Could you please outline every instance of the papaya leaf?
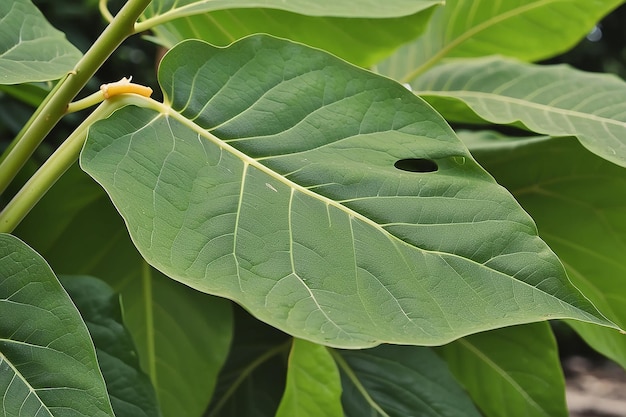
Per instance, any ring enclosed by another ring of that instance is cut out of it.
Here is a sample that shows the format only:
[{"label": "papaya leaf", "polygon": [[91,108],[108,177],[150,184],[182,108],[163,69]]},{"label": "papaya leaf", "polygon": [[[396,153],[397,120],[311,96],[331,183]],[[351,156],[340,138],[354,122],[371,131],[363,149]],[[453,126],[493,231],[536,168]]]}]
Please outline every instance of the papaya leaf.
[{"label": "papaya leaf", "polygon": [[[623,289],[626,284],[626,268],[622,258],[626,250],[626,220],[623,215],[626,204],[626,169],[610,163],[587,151],[573,138],[557,138],[541,137],[529,139],[507,138],[500,135],[479,133],[462,135],[478,159],[494,174],[498,181],[509,188],[524,207],[538,223],[540,235],[550,244],[563,262],[573,282],[613,321],[622,326],[626,325],[626,298]],[[617,362],[626,369],[626,336],[615,331],[587,326],[572,321],[568,321],[590,346]]]},{"label": "papaya leaf", "polygon": [[493,123],[519,125],[535,132],[555,136],[576,136],[584,146],[592,152],[618,165],[626,166],[626,82],[612,75],[581,72],[565,65],[539,66],[496,57],[492,57],[441,65],[426,73],[411,84],[417,94],[424,98],[450,121],[463,122],[473,122],[480,119]]},{"label": "papaya leaf", "polygon": [[60,280],[84,319],[94,342],[97,356],[108,390],[116,417],[157,417],[161,416],[158,406],[155,392],[147,375],[140,370],[137,352],[130,335],[124,326],[122,318],[122,313],[118,295],[104,282],[91,276],[61,276]]},{"label": "papaya leaf", "polygon": [[465,388],[486,417],[497,417],[507,415],[522,415],[530,417],[556,417],[568,415],[565,398],[565,383],[560,363],[556,342],[549,325],[545,323],[534,323],[525,325],[505,328],[468,336],[436,349],[446,362],[455,377]]},{"label": "papaya leaf", "polygon": [[353,66],[317,49],[259,34],[220,50],[201,41],[184,41],[165,55],[158,74],[166,103],[145,99],[145,107],[127,106],[92,127],[81,157],[81,166],[103,186],[124,218],[134,243],[147,261],[165,274],[203,292],[225,297],[240,303],[256,317],[296,337],[336,347],[368,347],[383,342],[432,345],[445,343],[464,335],[503,326],[557,318],[571,318],[614,327],[569,282],[558,259],[537,235],[535,225],[514,199],[479,166],[440,115],[400,84]]},{"label": "papaya leaf", "polygon": [[52,27],[39,10],[29,0],[0,1],[0,84],[18,84],[30,82],[56,80],[67,74],[81,57],[81,52],[68,41],[63,33]]},{"label": "papaya leaf", "polygon": [[22,241],[10,234],[0,234],[0,327],[0,414],[10,416],[40,416],[59,417],[81,415],[99,417],[114,416],[105,384],[97,362],[95,350],[86,326],[71,300],[44,259]]},{"label": "papaya leaf", "polygon": [[427,417],[479,417],[480,415],[470,399],[455,380],[444,362],[429,348],[423,347],[383,345],[372,349],[357,351],[339,351],[334,355],[341,369],[344,392],[342,399],[346,417],[374,416],[389,417],[401,417],[415,415]]},{"label": "papaya leaf", "polygon": [[376,66],[379,72],[395,79],[410,82],[426,70],[446,58],[466,58],[499,55],[509,56],[525,61],[536,61],[560,54],[568,50],[585,37],[602,17],[621,4],[624,0],[511,0],[495,2],[491,0],[448,0],[445,7],[438,8],[431,18],[427,32],[417,40],[401,48],[392,57]]}]

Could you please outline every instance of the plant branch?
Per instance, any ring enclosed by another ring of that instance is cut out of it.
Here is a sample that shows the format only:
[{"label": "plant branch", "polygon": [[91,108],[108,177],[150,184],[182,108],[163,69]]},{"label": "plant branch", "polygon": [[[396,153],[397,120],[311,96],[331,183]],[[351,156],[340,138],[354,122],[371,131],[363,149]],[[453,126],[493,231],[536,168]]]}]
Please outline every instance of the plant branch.
[{"label": "plant branch", "polygon": [[37,171],[0,213],[0,233],[11,233],[43,196],[77,159],[87,136],[89,127],[96,121],[107,117],[119,108],[129,104],[143,104],[143,98],[137,101],[138,96],[126,95],[122,97],[114,97],[105,101],[90,114],[81,124],[61,145]]},{"label": "plant branch", "polygon": [[127,37],[135,33],[135,25],[138,18],[151,0],[129,0],[103,32],[70,73],[59,82],[14,141],[0,163],[0,193],[4,192],[19,171],[45,137],[64,115],[70,102],[78,93],[106,60]]}]

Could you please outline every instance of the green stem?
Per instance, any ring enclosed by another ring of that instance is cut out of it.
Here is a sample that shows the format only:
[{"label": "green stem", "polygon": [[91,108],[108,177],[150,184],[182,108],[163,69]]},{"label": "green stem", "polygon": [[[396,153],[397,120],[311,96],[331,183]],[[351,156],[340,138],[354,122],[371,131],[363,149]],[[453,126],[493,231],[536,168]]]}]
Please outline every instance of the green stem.
[{"label": "green stem", "polygon": [[138,18],[151,0],[129,0],[124,6],[70,73],[59,82],[29,121],[26,126],[10,146],[8,151],[0,162],[0,193],[4,192],[16,175],[45,137],[66,112],[68,104],[78,93],[106,60],[127,37],[135,33],[135,25]]},{"label": "green stem", "polygon": [[37,171],[0,213],[0,232],[11,233],[42,197],[77,159],[86,138],[89,126],[98,120],[109,116],[113,111],[126,104],[129,100],[118,98],[113,98],[104,102],[91,113],[81,124],[61,145]]}]

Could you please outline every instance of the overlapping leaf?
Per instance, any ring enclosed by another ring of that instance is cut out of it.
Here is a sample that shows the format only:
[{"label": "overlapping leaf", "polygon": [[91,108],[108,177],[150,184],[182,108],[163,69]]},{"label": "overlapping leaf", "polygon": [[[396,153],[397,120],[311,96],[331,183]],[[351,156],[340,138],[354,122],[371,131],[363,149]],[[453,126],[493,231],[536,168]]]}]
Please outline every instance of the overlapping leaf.
[{"label": "overlapping leaf", "polygon": [[110,287],[101,280],[88,276],[62,276],[61,280],[64,287],[79,310],[81,315],[85,321],[95,345],[97,357],[106,383],[116,417],[157,417],[161,416],[158,406],[155,392],[147,375],[140,370],[138,356],[130,335],[124,326],[118,296]]},{"label": "overlapping leaf", "polygon": [[586,73],[563,65],[555,66],[539,66],[498,58],[486,58],[469,61],[463,61],[439,66],[420,77],[412,85],[416,93],[427,100],[450,121],[475,121],[477,117],[498,124],[520,124],[535,132],[557,136],[576,136],[586,148],[606,159],[619,165],[626,166],[626,83],[618,78],[610,75]]},{"label": "overlapping leaf", "polygon": [[[17,229],[16,233],[32,242],[53,266],[56,270],[66,274],[86,274],[97,275],[108,282],[121,295],[125,323],[136,344],[142,369],[149,374],[157,392],[158,400],[164,416],[201,416],[211,398],[218,372],[226,357],[230,341],[232,320],[229,303],[192,290],[147,267],[132,244],[122,222],[100,187],[75,166],[52,188]],[[50,223],[50,217],[58,220]]]},{"label": "overlapping leaf", "polygon": [[87,329],[76,308],[44,259],[22,241],[11,235],[0,233],[0,332],[0,414],[10,416],[40,416],[59,417],[81,415],[99,417],[114,417],[103,378],[100,372],[93,345]]},{"label": "overlapping leaf", "polygon": [[455,377],[464,387],[486,417],[497,417],[509,415],[521,415],[529,417],[555,417],[568,415],[564,396],[565,385],[555,340],[549,325],[545,323],[535,323],[526,325],[504,328],[465,337],[437,349],[447,363]]},{"label": "overlapping leaf", "polygon": [[[510,189],[523,206],[538,223],[540,234],[553,248],[564,263],[573,282],[609,317],[618,324],[626,324],[626,296],[623,291],[626,284],[626,268],[623,259],[626,248],[626,220],[624,213],[626,206],[626,169],[612,164],[588,152],[572,138],[538,138],[533,140],[507,139],[496,136],[473,135],[467,137],[472,151],[499,181]],[[615,331],[571,323],[590,345],[626,368],[626,336]]]},{"label": "overlapping leaf", "polygon": [[445,58],[457,58],[478,57],[497,54],[514,57],[526,61],[534,61],[559,54],[572,47],[589,32],[600,18],[622,3],[624,0],[510,0],[504,1],[482,0],[448,0],[445,7],[439,8],[432,17],[427,32],[415,42],[402,48],[392,57],[378,66],[378,70],[384,74],[405,82],[411,81],[419,74]]},{"label": "overlapping leaf", "polygon": [[38,9],[28,0],[0,1],[0,84],[15,84],[38,81],[46,81],[60,78],[72,69],[81,56],[80,52],[66,39],[64,34],[52,27]]},{"label": "overlapping leaf", "polygon": [[232,9],[243,9],[260,8],[284,10],[304,15],[315,16],[356,17],[387,18],[406,16],[416,13],[437,4],[444,4],[439,0],[389,0],[383,3],[367,0],[356,0],[349,2],[340,2],[329,0],[297,0],[287,2],[283,0],[248,0],[234,2],[230,0],[153,0],[144,13],[147,18],[164,17],[180,17],[219,10]]},{"label": "overlapping leaf", "polygon": [[[213,1],[191,2],[177,2],[173,5],[167,6],[154,1],[146,13],[151,19],[167,20],[153,29],[160,43],[171,46],[185,39],[202,39],[212,44],[224,46],[245,36],[256,33],[266,33],[300,42],[326,50],[354,63],[364,66],[369,66],[388,56],[401,45],[417,38],[424,30],[435,7],[444,3],[439,0],[424,0],[412,1],[396,0],[383,2],[359,1],[354,2],[316,1],[287,2],[270,0],[263,2],[219,2]],[[189,13],[193,14],[184,18],[170,19]],[[141,25],[150,25],[149,20]]]},{"label": "overlapping leaf", "polygon": [[414,415],[433,417],[476,417],[480,416],[472,402],[455,380],[444,362],[429,348],[384,345],[373,349],[358,351],[342,351],[336,354],[341,369],[344,393],[342,399],[346,417],[375,416],[398,417]]},{"label": "overlapping leaf", "polygon": [[186,41],[167,53],[158,74],[168,105],[148,101],[146,108],[127,106],[93,127],[81,157],[81,166],[102,184],[125,219],[133,240],[147,261],[166,274],[199,290],[236,300],[262,320],[295,336],[333,346],[365,347],[382,342],[440,344],[470,333],[511,324],[566,317],[609,325],[569,283],[558,260],[536,234],[535,225],[510,195],[480,168],[441,117],[401,85],[352,66],[318,50],[265,36],[254,36],[223,50],[198,41]]},{"label": "overlapping leaf", "polygon": [[275,417],[289,417],[293,416],[308,417],[326,416],[331,417],[343,417],[343,411],[341,405],[341,385],[339,371],[331,355],[326,347],[299,339],[294,339],[289,358],[286,389]]}]

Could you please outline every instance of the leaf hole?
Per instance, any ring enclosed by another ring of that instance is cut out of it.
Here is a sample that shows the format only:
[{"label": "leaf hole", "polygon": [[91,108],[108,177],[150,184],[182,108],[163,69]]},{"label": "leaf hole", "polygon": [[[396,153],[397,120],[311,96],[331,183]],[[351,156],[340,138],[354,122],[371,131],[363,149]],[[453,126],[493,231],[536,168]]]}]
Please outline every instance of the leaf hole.
[{"label": "leaf hole", "polygon": [[410,172],[424,173],[429,172],[433,172],[437,171],[438,167],[437,163],[431,159],[419,158],[408,158],[399,160],[394,163],[394,167],[400,170]]}]

